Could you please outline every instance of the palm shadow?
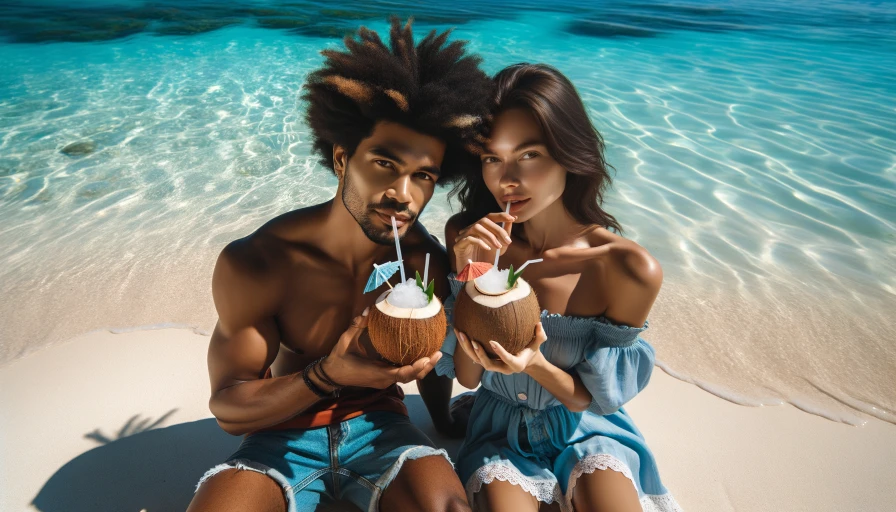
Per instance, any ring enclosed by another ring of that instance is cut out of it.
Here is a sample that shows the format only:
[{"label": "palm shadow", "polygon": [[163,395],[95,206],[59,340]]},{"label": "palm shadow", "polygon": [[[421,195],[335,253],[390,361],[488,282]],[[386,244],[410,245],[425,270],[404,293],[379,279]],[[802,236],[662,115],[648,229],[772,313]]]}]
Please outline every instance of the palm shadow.
[{"label": "palm shadow", "polygon": [[[175,409],[156,419],[132,417],[115,434],[107,434],[97,429],[83,436],[100,444],[66,463],[44,485],[31,503],[40,512],[87,512],[124,510],[153,512],[186,510],[192,498],[195,485],[207,470],[223,462],[237,449],[242,438],[226,434],[212,418],[165,427],[160,426],[175,413]],[[438,447],[447,449],[453,460],[462,441],[448,438],[437,433],[420,395],[408,395],[405,400],[411,419]],[[334,508],[322,507],[326,510],[357,510],[347,504],[336,503]]]},{"label": "palm shadow", "polygon": [[171,511],[186,510],[192,498],[194,487],[206,470],[222,462],[236,449],[242,439],[223,432],[214,419],[206,419],[157,429],[176,410],[171,411],[154,421],[133,416],[115,435],[107,435],[96,429],[84,436],[101,444],[69,461],[48,480],[31,503],[41,512],[88,512],[122,510]]}]

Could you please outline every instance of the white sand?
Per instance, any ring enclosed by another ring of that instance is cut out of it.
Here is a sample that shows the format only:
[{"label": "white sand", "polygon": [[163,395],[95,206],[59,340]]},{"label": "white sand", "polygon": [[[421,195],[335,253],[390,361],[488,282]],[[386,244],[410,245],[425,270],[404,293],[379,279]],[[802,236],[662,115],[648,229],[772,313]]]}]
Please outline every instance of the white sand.
[{"label": "white sand", "polygon": [[[240,440],[222,432],[208,414],[205,357],[208,338],[184,330],[169,329],[121,334],[93,333],[31,355],[0,369],[0,510],[161,512],[185,509],[197,480],[206,468],[224,459]],[[664,481],[686,511],[876,511],[893,510],[896,502],[896,426],[873,419],[865,427],[854,427],[807,414],[789,406],[752,408],[732,404],[656,370],[651,385],[627,407],[658,457]],[[429,432],[433,430],[414,386],[409,386],[407,399],[414,420]],[[161,417],[161,423],[143,431]],[[459,445],[448,443],[453,452]]]}]

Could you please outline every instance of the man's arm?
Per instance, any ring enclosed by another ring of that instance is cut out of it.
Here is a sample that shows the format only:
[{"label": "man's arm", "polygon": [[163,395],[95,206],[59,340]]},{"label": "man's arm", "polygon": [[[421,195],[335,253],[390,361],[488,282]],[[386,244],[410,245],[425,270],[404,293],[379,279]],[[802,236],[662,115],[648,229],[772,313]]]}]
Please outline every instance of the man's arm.
[{"label": "man's arm", "polygon": [[[214,271],[212,289],[219,320],[212,335],[208,353],[208,366],[212,392],[209,407],[222,429],[233,435],[239,435],[282,422],[298,414],[320,399],[306,386],[300,373],[264,380],[264,374],[276,357],[280,346],[280,335],[274,320],[274,309],[279,291],[274,283],[266,283],[264,277],[271,264],[256,255],[246,239],[229,244],[220,255]],[[321,389],[329,389],[321,383]]]},{"label": "man's arm", "polygon": [[[223,429],[229,433],[239,435],[280,423],[304,411],[320,399],[305,384],[301,372],[276,378],[264,379],[264,373],[276,358],[280,345],[280,337],[274,319],[279,301],[281,279],[267,279],[271,263],[258,256],[259,251],[252,251],[245,240],[230,244],[218,259],[213,278],[213,293],[219,319],[209,347],[208,362],[212,391],[210,409]],[[379,361],[372,361],[356,354],[358,338],[367,326],[367,316],[358,316],[353,321],[320,366],[339,385],[383,389],[398,382],[406,383],[424,377],[434,367],[441,355],[440,351],[399,368]],[[327,392],[333,389],[321,381],[311,372],[308,376],[317,387]]]}]

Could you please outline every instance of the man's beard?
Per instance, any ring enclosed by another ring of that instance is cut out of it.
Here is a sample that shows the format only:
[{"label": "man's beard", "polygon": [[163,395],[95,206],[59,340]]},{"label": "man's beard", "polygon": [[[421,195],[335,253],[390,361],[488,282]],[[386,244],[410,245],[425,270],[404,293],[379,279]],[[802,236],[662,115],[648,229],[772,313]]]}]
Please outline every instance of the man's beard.
[{"label": "man's beard", "polygon": [[344,176],[345,181],[342,193],[342,200],[346,208],[361,228],[367,238],[373,242],[382,245],[391,245],[395,243],[391,228],[384,228],[376,226],[371,216],[375,208],[404,213],[410,217],[406,224],[410,225],[416,220],[418,213],[410,211],[407,205],[388,199],[381,203],[366,206],[360,195],[351,183],[349,170],[347,166]]}]

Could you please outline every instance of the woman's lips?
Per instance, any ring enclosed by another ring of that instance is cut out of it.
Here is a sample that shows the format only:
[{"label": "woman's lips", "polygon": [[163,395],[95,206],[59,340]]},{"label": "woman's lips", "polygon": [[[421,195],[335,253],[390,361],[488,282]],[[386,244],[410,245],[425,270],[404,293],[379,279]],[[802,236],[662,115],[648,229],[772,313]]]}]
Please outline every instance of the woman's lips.
[{"label": "woman's lips", "polygon": [[511,214],[515,214],[525,207],[531,199],[524,199],[526,200],[511,201],[510,212]]}]

